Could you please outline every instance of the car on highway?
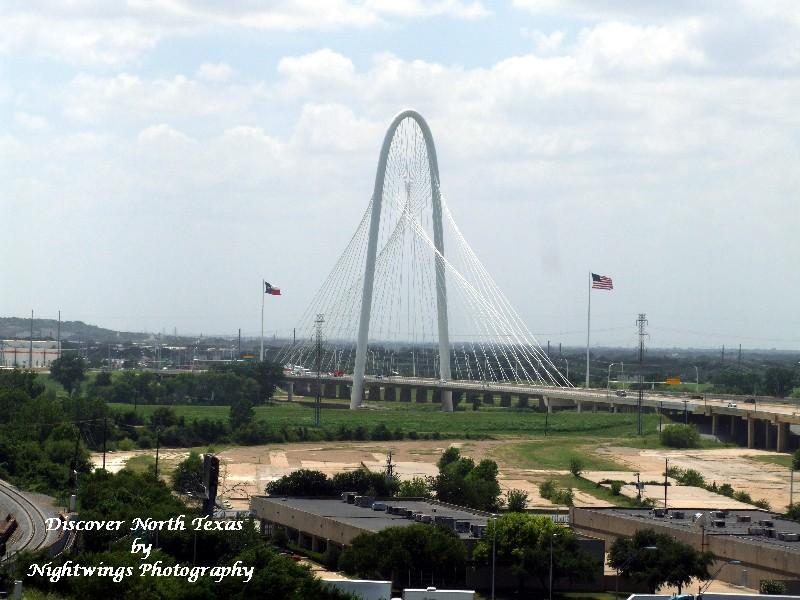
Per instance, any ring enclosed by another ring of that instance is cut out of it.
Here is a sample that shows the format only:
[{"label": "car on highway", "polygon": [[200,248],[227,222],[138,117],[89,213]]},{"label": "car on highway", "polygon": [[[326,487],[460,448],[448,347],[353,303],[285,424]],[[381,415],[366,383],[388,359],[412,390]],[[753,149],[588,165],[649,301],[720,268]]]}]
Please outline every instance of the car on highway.
[{"label": "car on highway", "polygon": [[626,397],[627,395],[626,391],[622,390],[618,390],[617,389],[616,394],[618,397]]},{"label": "car on highway", "polygon": [[696,400],[703,400],[704,398],[704,396],[700,395],[693,395],[689,398]]},{"label": "car on highway", "polygon": [[755,404],[755,398],[746,398],[745,401],[745,403],[751,404]]},{"label": "car on highway", "polygon": [[728,402],[727,405],[728,408],[736,408],[737,406],[738,405],[734,402]]}]

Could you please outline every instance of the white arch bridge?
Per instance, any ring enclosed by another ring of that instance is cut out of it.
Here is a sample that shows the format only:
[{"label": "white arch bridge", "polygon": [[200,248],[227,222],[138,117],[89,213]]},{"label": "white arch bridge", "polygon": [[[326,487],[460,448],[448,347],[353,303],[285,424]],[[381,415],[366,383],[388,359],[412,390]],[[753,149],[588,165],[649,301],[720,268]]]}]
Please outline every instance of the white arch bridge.
[{"label": "white arch bridge", "polygon": [[[428,377],[444,383],[452,380],[518,383],[552,388],[573,387],[544,351],[488,273],[456,225],[441,188],[436,151],[429,126],[418,112],[407,110],[398,114],[389,125],[380,151],[373,194],[353,237],[300,320],[296,340],[283,348],[277,358],[295,372],[310,370],[352,375],[350,408],[359,409],[364,397],[365,378],[401,374]],[[318,315],[325,315],[325,342],[321,352],[316,351],[315,324]],[[443,411],[453,411],[451,388],[443,385],[439,399]]]}]

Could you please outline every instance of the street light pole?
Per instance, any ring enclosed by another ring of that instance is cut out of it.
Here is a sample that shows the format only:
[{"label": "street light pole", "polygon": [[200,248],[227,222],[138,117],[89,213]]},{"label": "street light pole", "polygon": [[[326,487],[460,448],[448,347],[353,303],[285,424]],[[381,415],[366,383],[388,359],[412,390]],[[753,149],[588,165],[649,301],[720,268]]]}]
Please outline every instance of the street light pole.
[{"label": "street light pole", "polygon": [[552,600],[553,576],[553,540],[558,534],[553,532],[550,537],[550,551],[549,586],[549,600]]},{"label": "street light pole", "polygon": [[611,362],[608,367],[607,384],[607,402],[609,401],[610,389],[610,373],[611,367],[615,365],[616,363]]},{"label": "street light pole", "polygon": [[492,551],[492,569],[491,592],[491,600],[495,600],[495,575],[496,553],[496,537],[497,517],[496,513],[492,515],[493,523],[493,528]]},{"label": "street light pole", "polygon": [[702,600],[703,595],[710,585],[717,577],[723,568],[728,565],[740,565],[742,561],[738,560],[729,560],[721,565],[719,568],[709,580],[703,586],[698,588],[698,594],[697,596],[698,600]]},{"label": "street light pole", "polygon": [[566,370],[566,377],[568,381],[569,379],[569,364],[567,358],[563,357],[559,360],[561,360],[565,362]]},{"label": "street light pole", "polygon": [[696,394],[699,393],[699,373],[698,368],[699,367],[695,366],[694,367],[696,374]]}]

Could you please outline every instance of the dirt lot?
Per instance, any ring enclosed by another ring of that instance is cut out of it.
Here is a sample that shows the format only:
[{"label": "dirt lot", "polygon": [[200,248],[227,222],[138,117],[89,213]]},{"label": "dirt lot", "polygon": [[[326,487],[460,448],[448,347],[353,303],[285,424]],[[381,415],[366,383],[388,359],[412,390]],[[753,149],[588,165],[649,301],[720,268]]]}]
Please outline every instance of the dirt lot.
[{"label": "dirt lot", "polygon": [[[538,496],[538,484],[555,475],[567,475],[566,471],[519,468],[504,458],[507,454],[499,451],[499,447],[515,440],[453,442],[440,441],[346,442],[281,444],[230,448],[219,453],[222,462],[220,495],[230,500],[234,508],[246,508],[251,495],[262,493],[267,483],[300,468],[316,469],[331,475],[339,471],[356,469],[363,465],[374,470],[381,470],[385,467],[388,449],[392,450],[396,473],[403,479],[419,476],[431,476],[437,473],[436,462],[444,449],[450,445],[461,447],[463,454],[477,461],[487,457],[497,460],[500,470],[500,483],[503,490],[515,488],[528,491],[530,506],[551,506],[550,502]],[[788,501],[788,469],[775,465],[756,461],[747,458],[767,452],[739,448],[704,450],[642,450],[633,448],[601,446],[595,452],[630,466],[630,472],[597,471],[584,473],[586,477],[594,481],[609,479],[635,480],[633,473],[638,471],[642,481],[663,481],[664,459],[669,458],[671,466],[696,469],[710,482],[729,483],[736,489],[747,491],[755,499],[766,498],[774,508],[783,507]],[[669,506],[690,508],[694,507],[733,508],[746,506],[738,502],[695,488],[672,485],[668,492]],[[152,454],[151,450],[108,454],[106,467],[113,472],[120,470],[132,456]],[[160,460],[165,471],[188,454],[185,449],[161,449]],[[604,504],[591,495],[575,489],[576,506]],[[663,486],[652,485],[645,488],[645,495],[653,497],[657,502],[663,502]],[[624,486],[623,493],[632,497],[636,493],[634,486]],[[102,457],[94,455],[95,464],[99,466]]]}]

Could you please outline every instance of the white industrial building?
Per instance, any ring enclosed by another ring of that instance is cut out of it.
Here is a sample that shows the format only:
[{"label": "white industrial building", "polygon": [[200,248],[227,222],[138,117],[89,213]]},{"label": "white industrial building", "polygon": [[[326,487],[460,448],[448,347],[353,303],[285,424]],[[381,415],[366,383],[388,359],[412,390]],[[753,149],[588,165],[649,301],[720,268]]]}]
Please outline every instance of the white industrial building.
[{"label": "white industrial building", "polygon": [[53,360],[59,358],[58,342],[54,340],[41,340],[8,339],[0,341],[0,367],[12,368],[16,367],[21,368],[45,369],[49,367]]}]

